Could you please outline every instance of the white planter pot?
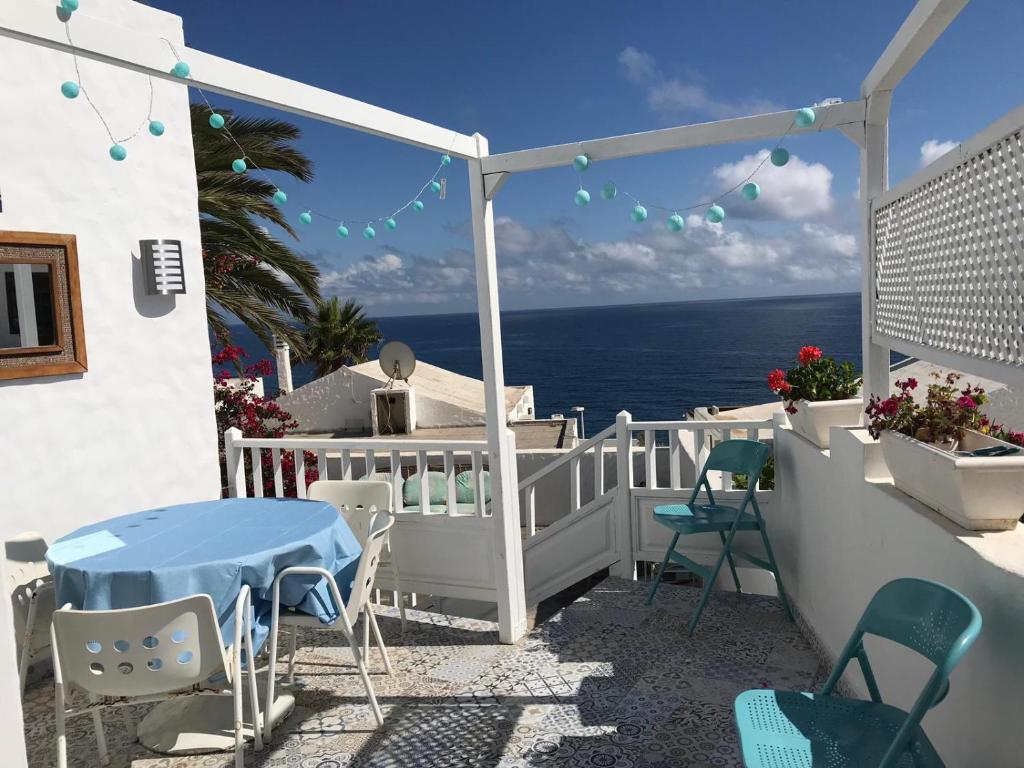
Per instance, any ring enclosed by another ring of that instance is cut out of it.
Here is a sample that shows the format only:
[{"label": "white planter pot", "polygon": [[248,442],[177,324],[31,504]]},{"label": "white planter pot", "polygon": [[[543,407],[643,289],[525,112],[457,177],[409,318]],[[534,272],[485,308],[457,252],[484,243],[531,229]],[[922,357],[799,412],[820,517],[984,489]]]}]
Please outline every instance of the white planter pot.
[{"label": "white planter pot", "polygon": [[861,427],[864,406],[863,401],[859,398],[841,400],[812,402],[801,400],[794,403],[795,413],[788,414],[792,429],[799,434],[821,448],[829,448],[829,432],[831,427]]},{"label": "white planter pot", "polygon": [[[1024,452],[1009,456],[995,457],[965,457],[899,433],[883,431],[880,438],[883,454],[896,487],[969,530],[1009,530],[1015,528],[1024,511]],[[965,452],[985,447],[1010,444],[974,431],[967,431],[957,447]]]}]

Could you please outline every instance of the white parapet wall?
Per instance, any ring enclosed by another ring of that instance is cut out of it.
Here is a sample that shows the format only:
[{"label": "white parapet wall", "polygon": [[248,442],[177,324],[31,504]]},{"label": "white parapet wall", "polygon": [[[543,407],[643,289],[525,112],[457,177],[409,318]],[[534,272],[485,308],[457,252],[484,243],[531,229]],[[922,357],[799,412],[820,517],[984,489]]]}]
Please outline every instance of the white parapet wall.
[{"label": "white parapet wall", "polygon": [[[0,230],[66,233],[76,235],[89,370],[82,374],[0,382],[0,474],[2,490],[0,537],[36,529],[50,541],[84,524],[141,509],[216,497],[220,489],[197,209],[197,194],[186,87],[172,82],[154,81],[153,116],[167,127],[160,139],[150,136],[144,123],[150,93],[146,76],[85,60],[80,63],[83,81],[116,135],[131,134],[142,123],[140,137],[127,143],[128,159],[117,163],[109,158],[110,139],[82,96],[72,101],[61,96],[61,82],[75,78],[70,55],[5,38],[0,39],[0,102],[0,186],[3,196]],[[9,601],[0,603],[0,669],[0,752],[4,767],[25,765]],[[145,39],[184,40],[180,18],[128,0],[89,0],[75,17],[92,17]],[[139,240],[153,238],[178,239],[183,247],[187,293],[173,297],[146,296],[139,264]],[[18,0],[47,7],[59,32],[54,2]],[[175,62],[168,50],[167,68]]]},{"label": "white parapet wall", "polygon": [[[955,588],[974,602],[983,616],[982,634],[953,675],[949,696],[925,717],[923,726],[948,766],[1019,767],[1024,747],[1020,716],[1024,709],[1024,525],[1007,532],[984,533],[965,531],[893,487],[876,443],[862,430],[832,429],[830,451],[822,451],[787,428],[775,428],[777,499],[768,524],[786,588],[800,613],[832,659],[837,656],[875,590],[898,577],[925,577]],[[933,667],[921,657],[887,641],[869,638],[866,645],[884,700],[906,709],[911,705]],[[847,681],[863,696],[867,690],[855,662],[849,669]]]}]

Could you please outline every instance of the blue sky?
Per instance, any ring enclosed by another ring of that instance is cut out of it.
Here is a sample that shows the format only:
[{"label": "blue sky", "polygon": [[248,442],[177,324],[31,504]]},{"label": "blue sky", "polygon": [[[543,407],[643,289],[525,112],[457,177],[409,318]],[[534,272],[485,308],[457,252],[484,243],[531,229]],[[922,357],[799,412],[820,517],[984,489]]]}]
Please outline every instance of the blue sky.
[{"label": "blue sky", "polygon": [[[183,16],[188,45],[467,133],[481,132],[499,152],[811,104],[826,97],[857,98],[861,80],[913,6],[912,0],[860,0],[856,3],[724,1],[715,3],[645,2],[403,2],[178,2],[155,0],[152,4]],[[694,217],[680,236],[667,233],[660,211],[640,226],[631,222],[625,197],[606,203],[596,193],[607,179],[652,204],[683,207],[731,185],[770,143],[739,144],[596,164],[582,177],[594,200],[584,209],[572,204],[580,180],[569,167],[513,177],[495,201],[503,309],[842,291],[858,289],[857,207],[858,160],[854,145],[837,132],[786,140],[795,161],[757,177],[764,191],[755,205],[727,204],[727,222],[713,227]],[[447,200],[425,195],[426,211],[400,217],[398,229],[368,242],[356,234],[340,241],[327,220],[302,228],[295,247],[321,266],[324,293],[356,297],[375,315],[469,311],[475,306],[465,162],[456,160],[448,170]],[[896,93],[890,129],[892,182],[908,175],[945,145],[968,137],[1021,103],[1019,40],[1024,28],[1024,4],[1007,0],[974,0]],[[316,163],[314,183],[287,186],[291,216],[308,207],[355,220],[385,215],[409,199],[437,167],[437,154],[290,116],[305,132],[300,146]],[[252,115],[268,110],[215,97],[212,101]]]}]

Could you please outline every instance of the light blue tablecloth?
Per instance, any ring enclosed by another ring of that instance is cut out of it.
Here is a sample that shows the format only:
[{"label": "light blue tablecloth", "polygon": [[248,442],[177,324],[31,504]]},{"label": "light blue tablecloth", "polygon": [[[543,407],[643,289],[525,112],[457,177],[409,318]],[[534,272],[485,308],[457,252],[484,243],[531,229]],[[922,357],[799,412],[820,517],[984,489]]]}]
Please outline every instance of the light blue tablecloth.
[{"label": "light blue tablecloth", "polygon": [[[144,606],[196,594],[208,594],[212,599],[227,643],[233,636],[235,602],[243,584],[250,586],[255,617],[256,644],[261,645],[269,629],[273,578],[288,566],[319,566],[334,574],[346,600],[362,550],[348,526],[331,504],[315,501],[269,498],[265,499],[226,499],[165,507],[127,515],[82,528],[52,544],[46,556],[54,577],[58,607],[68,603],[78,609],[99,610]],[[326,583],[315,577],[291,577],[282,584],[282,603],[319,617],[327,624],[336,618]]]}]

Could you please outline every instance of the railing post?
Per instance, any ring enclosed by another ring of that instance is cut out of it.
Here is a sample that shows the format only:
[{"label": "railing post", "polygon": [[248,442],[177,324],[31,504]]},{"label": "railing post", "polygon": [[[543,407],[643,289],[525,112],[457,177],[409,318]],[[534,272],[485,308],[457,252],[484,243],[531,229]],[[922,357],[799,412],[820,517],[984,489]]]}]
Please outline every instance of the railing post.
[{"label": "railing post", "polygon": [[[515,432],[506,428],[506,446],[510,459],[503,479],[509,492],[500,508],[494,506],[494,472],[491,468],[492,490],[492,520],[495,539],[497,601],[499,621],[499,641],[506,643],[514,642],[527,633],[525,581],[519,502]],[[496,457],[491,453],[490,461]]]},{"label": "railing post", "polygon": [[631,492],[633,481],[633,470],[631,446],[631,436],[629,426],[632,417],[628,411],[620,411],[616,417],[616,487],[614,507],[615,515],[616,548],[620,560],[610,567],[610,574],[619,578],[635,579],[635,562],[633,558]]},{"label": "railing post", "polygon": [[240,429],[232,427],[225,431],[224,436],[228,491],[229,497],[247,497],[245,477],[245,464],[241,442],[243,435]]}]

